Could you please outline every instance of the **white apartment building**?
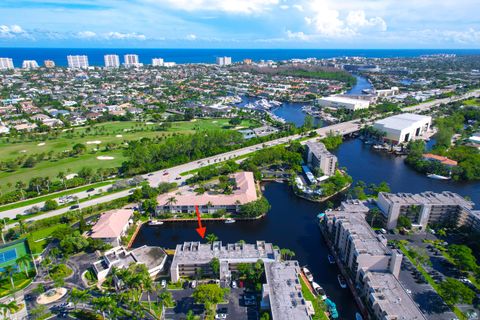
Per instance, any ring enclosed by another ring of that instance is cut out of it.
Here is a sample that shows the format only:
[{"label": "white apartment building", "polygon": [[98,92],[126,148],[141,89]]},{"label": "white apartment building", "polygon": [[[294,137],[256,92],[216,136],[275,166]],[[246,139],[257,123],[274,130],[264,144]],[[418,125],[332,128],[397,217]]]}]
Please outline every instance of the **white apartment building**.
[{"label": "white apartment building", "polygon": [[231,57],[224,56],[222,57],[217,57],[216,59],[216,63],[220,66],[224,66],[232,64],[232,60]]},{"label": "white apartment building", "polygon": [[162,58],[153,58],[152,61],[152,66],[156,66],[154,67],[160,66],[164,66],[164,59]]},{"label": "white apartment building", "polygon": [[386,133],[384,139],[394,144],[406,143],[417,137],[419,137],[426,133],[430,128],[432,120],[432,116],[427,116],[405,113],[379,120],[374,123],[373,127],[378,130]]},{"label": "white apartment building", "polygon": [[14,67],[13,60],[10,58],[0,58],[0,70],[3,70],[14,69]]},{"label": "white apartment building", "polygon": [[68,55],[67,57],[68,67],[71,69],[85,69],[89,67],[88,56],[86,55]]},{"label": "white apartment building", "polygon": [[323,222],[331,237],[331,240],[340,259],[348,270],[353,281],[358,282],[360,271],[368,272],[366,271],[389,272],[398,277],[403,256],[399,251],[388,248],[387,243],[387,239],[382,235],[377,235],[368,224],[365,219],[364,208],[363,204],[356,204],[350,203],[339,210],[331,211],[325,214]]},{"label": "white apartment building", "polygon": [[110,54],[108,55],[104,55],[104,64],[106,68],[117,68],[121,65],[120,64],[119,56],[114,54]]},{"label": "white apartment building", "polygon": [[39,68],[39,66],[36,60],[24,60],[22,63],[22,68],[25,69],[34,69]]},{"label": "white apartment building", "polygon": [[124,56],[124,66],[127,67],[137,67],[142,65],[139,63],[139,59],[138,55],[134,54],[127,54],[125,55]]},{"label": "white apartment building", "polygon": [[337,161],[337,157],[331,153],[325,148],[324,144],[320,142],[308,141],[306,144],[306,161],[310,168],[318,168],[322,171],[324,176],[333,176],[335,173]]},{"label": "white apartment building", "polygon": [[424,229],[429,225],[439,225],[458,226],[467,224],[469,220],[470,212],[473,207],[473,203],[465,199],[456,193],[445,191],[441,193],[425,192],[419,194],[403,193],[396,194],[380,192],[376,203],[383,213],[387,229],[392,229],[396,228],[399,216],[402,215],[408,217],[411,221],[413,226],[419,229]]}]

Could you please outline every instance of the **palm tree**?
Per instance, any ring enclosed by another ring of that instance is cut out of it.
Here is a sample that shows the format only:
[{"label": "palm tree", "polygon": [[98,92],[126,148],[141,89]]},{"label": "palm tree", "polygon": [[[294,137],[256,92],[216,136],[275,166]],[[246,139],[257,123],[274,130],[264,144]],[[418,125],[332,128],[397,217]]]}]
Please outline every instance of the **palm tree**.
[{"label": "palm tree", "polygon": [[2,311],[3,319],[7,319],[7,316],[9,313],[12,314],[16,313],[20,308],[19,304],[18,306],[15,300],[10,302],[6,304],[2,303],[0,303],[0,308]]},{"label": "palm tree", "polygon": [[26,255],[25,255],[21,257],[20,256],[17,260],[16,258],[16,262],[19,267],[23,267],[25,272],[26,277],[28,278],[28,268],[30,265],[30,260],[31,262],[30,256]]},{"label": "palm tree", "polygon": [[91,302],[93,307],[97,310],[101,312],[103,316],[103,318],[106,318],[105,314],[108,314],[115,306],[115,302],[111,297],[107,296],[102,296],[97,298],[93,298]]},{"label": "palm tree", "polygon": [[91,296],[86,290],[79,290],[75,288],[73,288],[68,299],[67,298],[68,301],[73,303],[74,305],[75,311],[77,308],[77,304],[86,302],[90,300]]},{"label": "palm tree", "polygon": [[24,190],[26,186],[26,184],[22,181],[17,181],[15,185],[15,189],[21,193],[21,197],[23,201],[25,197],[24,194]]},{"label": "palm tree", "polygon": [[143,287],[143,291],[147,293],[147,298],[149,306],[149,310],[152,311],[151,304],[150,293],[154,292],[155,291],[155,287],[153,281],[148,273],[142,280]]},{"label": "palm tree", "polygon": [[372,227],[374,226],[374,222],[377,217],[378,217],[380,212],[378,208],[374,208],[370,210],[369,213],[371,217],[370,226]]},{"label": "palm tree", "polygon": [[12,290],[15,290],[14,280],[13,279],[13,275],[15,274],[15,270],[14,267],[10,265],[11,266],[7,266],[3,267],[3,271],[2,273],[5,277],[9,277],[11,282]]},{"label": "palm tree", "polygon": [[61,180],[64,186],[64,188],[66,188],[66,184],[65,181],[66,176],[64,172],[62,171],[61,171],[57,174],[57,178]]},{"label": "palm tree", "polygon": [[210,233],[208,234],[207,234],[205,238],[207,241],[207,243],[212,244],[220,239],[215,235],[216,234]]},{"label": "palm tree", "polygon": [[166,204],[169,206],[170,206],[170,211],[172,211],[172,205],[177,203],[177,199],[173,196],[171,198],[170,196],[167,200]]},{"label": "palm tree", "polygon": [[235,201],[236,209],[237,213],[239,211],[239,207],[241,204],[242,203],[238,200]]}]

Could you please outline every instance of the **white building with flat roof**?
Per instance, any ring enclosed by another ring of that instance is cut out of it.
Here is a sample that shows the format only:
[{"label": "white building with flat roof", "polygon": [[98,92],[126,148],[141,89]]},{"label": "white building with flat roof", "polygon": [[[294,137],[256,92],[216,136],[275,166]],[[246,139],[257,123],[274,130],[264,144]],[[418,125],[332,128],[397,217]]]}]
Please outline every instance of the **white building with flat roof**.
[{"label": "white building with flat roof", "polygon": [[216,63],[220,66],[224,66],[229,65],[233,62],[232,61],[231,57],[224,56],[222,57],[217,57],[216,59]]},{"label": "white building with flat roof", "polygon": [[138,55],[134,54],[128,54],[124,55],[124,66],[127,67],[137,67],[143,65],[139,62],[139,58]]},{"label": "white building with flat roof", "polygon": [[14,66],[12,58],[0,58],[0,70],[3,70],[14,69]]},{"label": "white building with flat roof", "polygon": [[342,96],[330,96],[328,97],[324,97],[317,100],[318,105],[322,107],[328,108],[341,109],[345,109],[353,111],[363,109],[369,108],[370,102],[367,100],[356,99]]},{"label": "white building with flat roof", "polygon": [[396,115],[379,120],[374,123],[373,127],[378,130],[386,133],[384,139],[395,144],[406,143],[417,137],[424,135],[430,128],[432,120],[432,116],[428,116],[406,113],[402,114]]},{"label": "white building with flat roof", "polygon": [[88,56],[84,55],[68,55],[67,57],[68,67],[71,69],[85,69],[89,67]]},{"label": "white building with flat roof", "polygon": [[160,66],[164,66],[164,59],[162,58],[153,58],[152,61],[152,66],[156,67]]},{"label": "white building with flat roof", "polygon": [[35,69],[39,68],[39,66],[36,60],[24,60],[22,63],[22,68],[25,69]]},{"label": "white building with flat roof", "polygon": [[120,65],[120,60],[118,55],[112,54],[108,54],[110,55],[104,55],[104,64],[106,68],[118,68]]}]

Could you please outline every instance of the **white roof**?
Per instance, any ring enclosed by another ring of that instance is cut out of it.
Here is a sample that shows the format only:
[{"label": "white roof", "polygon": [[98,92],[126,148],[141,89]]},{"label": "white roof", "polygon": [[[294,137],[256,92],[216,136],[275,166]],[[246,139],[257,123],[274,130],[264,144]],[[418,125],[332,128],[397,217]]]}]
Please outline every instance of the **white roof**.
[{"label": "white roof", "polygon": [[366,100],[355,99],[341,96],[328,96],[330,97],[325,97],[321,98],[321,100],[332,101],[330,102],[349,103],[354,104],[361,103],[365,104],[370,102]]},{"label": "white roof", "polygon": [[431,117],[429,116],[418,115],[416,114],[405,113],[405,114],[396,115],[379,120],[375,122],[375,125],[380,125],[386,128],[394,129],[398,130],[402,130],[416,124],[420,122],[431,122]]}]

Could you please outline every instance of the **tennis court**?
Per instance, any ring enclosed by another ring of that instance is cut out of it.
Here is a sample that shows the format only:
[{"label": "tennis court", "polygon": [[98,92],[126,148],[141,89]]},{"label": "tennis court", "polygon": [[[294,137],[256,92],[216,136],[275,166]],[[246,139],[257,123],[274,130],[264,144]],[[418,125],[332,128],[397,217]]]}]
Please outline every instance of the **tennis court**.
[{"label": "tennis court", "polygon": [[25,239],[22,239],[0,246],[0,268],[8,266],[16,265],[16,260],[19,258],[30,254]]}]

